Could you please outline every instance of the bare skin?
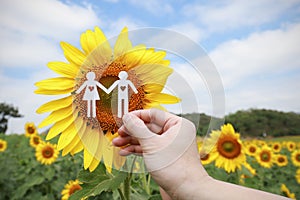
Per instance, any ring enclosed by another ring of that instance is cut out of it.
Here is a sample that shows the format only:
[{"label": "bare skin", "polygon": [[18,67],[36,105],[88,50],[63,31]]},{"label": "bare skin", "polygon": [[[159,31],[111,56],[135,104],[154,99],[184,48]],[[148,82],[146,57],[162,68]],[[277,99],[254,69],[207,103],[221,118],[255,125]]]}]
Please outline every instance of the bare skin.
[{"label": "bare skin", "polygon": [[[144,156],[146,166],[154,180],[161,188],[161,194],[164,200],[173,199],[206,199],[219,200],[224,199],[239,200],[241,199],[246,200],[261,199],[266,200],[287,199],[287,198],[273,194],[216,180],[209,176],[201,164],[196,142],[196,131],[194,126],[190,121],[168,113],[156,109],[142,110],[134,111],[123,116],[123,125],[119,130],[119,136],[113,140],[113,144],[118,147],[127,146],[119,151],[119,155],[126,156],[132,154],[140,154]],[[166,152],[172,155],[166,157]],[[169,157],[175,158],[170,160]]]}]

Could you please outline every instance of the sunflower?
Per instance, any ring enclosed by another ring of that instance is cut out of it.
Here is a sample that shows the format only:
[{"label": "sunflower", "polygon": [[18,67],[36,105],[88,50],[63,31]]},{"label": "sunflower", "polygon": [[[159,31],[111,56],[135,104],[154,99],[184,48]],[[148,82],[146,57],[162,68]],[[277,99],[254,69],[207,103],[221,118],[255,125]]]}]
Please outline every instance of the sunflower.
[{"label": "sunflower", "polygon": [[290,192],[290,191],[285,184],[281,184],[281,191],[283,194],[285,196],[292,199],[296,199],[295,194]]},{"label": "sunflower", "polygon": [[300,183],[300,168],[298,169],[297,169],[295,177],[297,182],[298,182],[299,185]]},{"label": "sunflower", "polygon": [[273,142],[272,144],[272,148],[273,152],[278,153],[281,151],[282,145],[281,146],[280,142]]},{"label": "sunflower", "polygon": [[213,144],[215,143],[215,146],[213,148],[211,153],[216,153],[217,154],[215,160],[215,165],[220,168],[224,168],[227,172],[234,172],[237,168],[240,169],[243,163],[246,162],[246,155],[245,155],[241,140],[240,139],[240,134],[235,132],[234,128],[231,124],[227,124],[222,126],[220,131],[213,131],[207,141],[208,143]]},{"label": "sunflower", "polygon": [[266,168],[271,168],[271,167],[273,164],[274,155],[271,149],[272,148],[266,147],[268,146],[263,146],[257,153],[256,155],[256,159],[258,163],[262,166]]},{"label": "sunflower", "polygon": [[295,166],[300,167],[300,150],[295,150],[291,155],[291,157],[292,161]]},{"label": "sunflower", "polygon": [[32,135],[36,135],[37,133],[37,129],[34,123],[30,122],[28,122],[27,124],[26,122],[24,129],[25,127],[25,136],[27,137],[31,137]]},{"label": "sunflower", "polygon": [[[128,38],[128,33],[127,28],[124,28],[118,37],[112,50],[110,44],[100,29],[97,26],[94,31],[89,30],[82,34],[80,40],[82,50],[79,49],[65,42],[61,42],[61,46],[68,62],[49,62],[48,67],[60,75],[60,77],[47,79],[36,83],[37,89],[34,93],[48,95],[65,95],[65,97],[51,101],[41,106],[37,111],[37,113],[51,112],[49,116],[40,123],[39,127],[43,127],[48,125],[53,124],[46,138],[48,140],[60,134],[58,142],[58,149],[63,150],[62,154],[65,155],[69,153],[74,154],[83,150],[84,158],[84,168],[93,171],[102,159],[108,170],[113,166],[118,169],[124,164],[125,158],[119,156],[118,148],[111,146],[111,140],[118,135],[117,130],[122,124],[122,120],[117,116],[114,108],[117,108],[117,94],[113,92],[107,95],[104,91],[97,89],[99,95],[95,104],[96,110],[92,117],[89,116],[89,109],[91,105],[85,100],[84,92],[78,92],[89,76],[106,88],[109,87],[119,79],[119,75],[122,71],[127,73],[128,78],[137,89],[137,94],[129,89],[128,111],[142,109],[146,109],[154,107],[164,109],[160,104],[168,104],[177,103],[181,100],[176,97],[162,92],[168,77],[173,70],[168,66],[170,62],[164,59],[166,52],[162,51],[156,51],[152,48],[147,48],[143,45],[132,46],[131,42]],[[92,91],[94,88],[88,88]]]},{"label": "sunflower", "polygon": [[61,199],[64,200],[68,200],[69,198],[74,192],[82,189],[81,185],[80,187],[81,182],[78,182],[80,181],[76,179],[75,181],[71,180],[66,184],[65,184],[64,188],[61,193],[62,197]]},{"label": "sunflower", "polygon": [[275,158],[276,164],[281,167],[286,166],[287,166],[288,162],[287,156],[279,154],[280,155],[276,155]]},{"label": "sunflower", "polygon": [[292,141],[288,141],[286,144],[287,149],[291,152],[295,150],[296,147],[296,143]]},{"label": "sunflower", "polygon": [[4,140],[0,139],[0,152],[4,152],[7,148],[7,142]]},{"label": "sunflower", "polygon": [[251,143],[247,145],[246,146],[246,151],[245,151],[247,155],[254,156],[255,156],[258,149],[257,145],[253,142],[254,143]]},{"label": "sunflower", "polygon": [[207,165],[211,163],[215,160],[218,155],[218,154],[210,152],[208,152],[200,151],[200,156],[201,164],[203,165]]},{"label": "sunflower", "polygon": [[36,147],[42,142],[42,140],[39,135],[32,135],[30,138],[30,145],[35,148]]},{"label": "sunflower", "polygon": [[59,152],[57,149],[55,144],[52,144],[48,142],[47,143],[43,142],[36,147],[36,151],[35,155],[37,160],[43,164],[48,165],[52,164],[57,159]]}]

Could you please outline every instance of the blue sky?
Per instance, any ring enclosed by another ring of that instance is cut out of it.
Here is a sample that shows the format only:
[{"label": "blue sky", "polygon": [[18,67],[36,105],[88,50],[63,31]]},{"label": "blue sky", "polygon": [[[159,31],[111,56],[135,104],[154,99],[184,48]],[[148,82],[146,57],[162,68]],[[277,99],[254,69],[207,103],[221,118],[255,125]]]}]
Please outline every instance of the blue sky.
[{"label": "blue sky", "polygon": [[[35,110],[42,104],[54,98],[54,97],[36,95],[32,92],[35,90],[34,83],[45,78],[56,76],[46,66],[47,62],[56,60],[65,61],[59,45],[59,41],[66,41],[78,47],[80,34],[86,30],[99,26],[108,37],[116,36],[125,25],[130,30],[136,30],[147,27],[157,27],[180,33],[204,48],[221,78],[225,94],[225,114],[231,113],[240,109],[261,108],[300,112],[300,81],[300,0],[265,0],[243,1],[234,0],[214,1],[169,1],[151,0],[147,1],[131,0],[105,0],[101,1],[93,0],[79,1],[31,0],[25,1],[17,0],[1,1],[0,12],[0,100],[18,107],[24,118],[10,120],[8,133],[17,132],[23,132],[23,127],[26,122],[32,121],[37,124],[46,116],[35,114]],[[197,111],[211,114],[211,106],[209,92],[205,91],[205,85],[203,81],[198,85],[202,90]],[[177,73],[189,77],[193,76],[188,65],[175,59],[171,61]],[[197,79],[192,85],[196,87],[198,84]]]}]

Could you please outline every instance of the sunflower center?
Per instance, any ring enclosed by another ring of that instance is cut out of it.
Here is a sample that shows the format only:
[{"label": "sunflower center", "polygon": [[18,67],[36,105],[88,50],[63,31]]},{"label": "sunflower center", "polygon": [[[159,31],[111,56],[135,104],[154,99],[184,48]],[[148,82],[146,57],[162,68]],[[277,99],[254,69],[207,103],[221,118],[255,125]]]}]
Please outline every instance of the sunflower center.
[{"label": "sunflower center", "polygon": [[69,195],[71,195],[75,192],[82,189],[82,187],[80,185],[76,184],[77,185],[72,185],[72,186],[69,190]]},{"label": "sunflower center", "polygon": [[3,144],[1,142],[0,144],[0,149],[4,148],[3,147]]},{"label": "sunflower center", "polygon": [[51,158],[53,156],[54,152],[53,148],[46,146],[48,147],[46,147],[42,150],[42,154],[44,158]]},{"label": "sunflower center", "polygon": [[277,145],[274,145],[274,150],[278,150],[279,149],[279,145],[275,144]]},{"label": "sunflower center", "polygon": [[299,163],[300,161],[300,153],[299,153],[297,154],[296,154],[295,158]]},{"label": "sunflower center", "polygon": [[260,155],[261,160],[265,162],[269,162],[271,160],[271,156],[269,152],[265,151],[263,151]]},{"label": "sunflower center", "polygon": [[285,162],[285,159],[283,157],[279,157],[278,160],[279,163],[281,163]]},{"label": "sunflower center", "polygon": [[31,134],[33,134],[35,132],[35,128],[31,125],[30,124],[27,128],[27,132]]},{"label": "sunflower center", "polygon": [[201,154],[201,156],[200,157],[202,161],[205,161],[209,159],[209,154]]},{"label": "sunflower center", "polygon": [[252,146],[249,148],[249,150],[251,153],[255,153],[256,152],[256,148]]},{"label": "sunflower center", "polygon": [[[83,93],[76,95],[76,98],[74,102],[75,108],[79,110],[79,115],[86,121],[87,125],[91,125],[93,129],[94,128],[98,128],[103,131],[104,134],[108,133],[112,134],[116,133],[118,129],[122,124],[122,120],[117,117],[118,99],[118,87],[114,88],[109,94],[106,93],[101,89],[97,87],[97,93],[99,94],[100,100],[96,100],[96,117],[87,117],[87,101],[82,101],[83,97]],[[104,87],[108,89],[112,86],[115,81],[119,80],[119,73],[122,71],[126,71],[128,74],[128,80],[130,80],[137,89],[139,93],[135,94],[131,89],[128,89],[128,112],[139,109],[143,109],[145,91],[141,81],[135,73],[134,70],[128,70],[127,66],[123,64],[121,58],[107,65],[101,66],[93,66],[91,70],[96,74],[96,80],[101,83]],[[86,80],[84,73],[81,73],[77,83],[78,87],[83,84]],[[123,109],[125,101],[121,101]]]},{"label": "sunflower center", "polygon": [[38,137],[34,137],[33,140],[34,145],[35,144],[39,144],[40,141]]},{"label": "sunflower center", "polygon": [[222,156],[226,158],[231,159],[238,157],[241,153],[241,146],[236,139],[231,137],[227,137],[227,138],[220,139],[217,146],[218,151]]}]

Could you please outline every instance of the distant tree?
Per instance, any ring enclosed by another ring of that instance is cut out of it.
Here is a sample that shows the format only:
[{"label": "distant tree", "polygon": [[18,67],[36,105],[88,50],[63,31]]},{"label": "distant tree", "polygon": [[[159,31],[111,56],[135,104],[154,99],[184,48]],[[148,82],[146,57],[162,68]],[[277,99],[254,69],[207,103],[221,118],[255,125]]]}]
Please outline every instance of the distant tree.
[{"label": "distant tree", "polygon": [[7,129],[8,119],[11,117],[23,117],[19,112],[17,108],[16,108],[11,105],[9,105],[5,103],[0,103],[0,134],[5,134],[5,133]]}]

